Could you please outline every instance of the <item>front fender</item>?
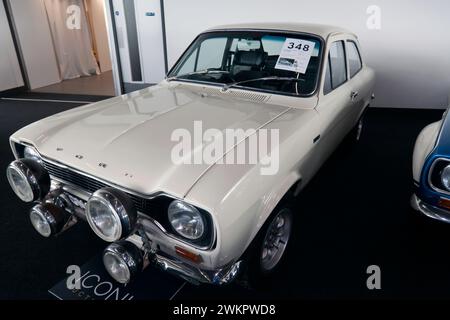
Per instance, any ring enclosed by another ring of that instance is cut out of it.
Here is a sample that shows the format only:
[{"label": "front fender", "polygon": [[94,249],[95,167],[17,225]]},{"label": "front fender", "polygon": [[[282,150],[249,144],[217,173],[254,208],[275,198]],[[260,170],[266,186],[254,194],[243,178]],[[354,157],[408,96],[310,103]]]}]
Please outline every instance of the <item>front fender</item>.
[{"label": "front fender", "polygon": [[[195,204],[203,204],[203,208],[208,208],[214,217],[217,224],[217,242],[212,264],[217,266],[224,265],[235,259],[240,258],[273,210],[291,187],[301,179],[303,187],[317,170],[320,161],[316,161],[314,138],[320,134],[320,125],[317,112],[313,110],[293,109],[275,121],[266,125],[264,129],[275,130],[279,133],[279,142],[278,147],[270,144],[266,154],[273,156],[273,163],[268,167],[266,159],[255,164],[216,164],[209,169],[187,194],[186,200]],[[269,168],[273,169],[263,175],[263,169]],[[258,141],[265,137],[259,136]],[[259,130],[258,135],[262,134]]]},{"label": "front fender", "polygon": [[427,126],[421,131],[416,140],[413,155],[413,160],[412,164],[413,172],[413,178],[415,182],[419,183],[422,170],[425,162],[428,157],[435,146],[436,142],[442,122],[442,120],[433,123]]}]

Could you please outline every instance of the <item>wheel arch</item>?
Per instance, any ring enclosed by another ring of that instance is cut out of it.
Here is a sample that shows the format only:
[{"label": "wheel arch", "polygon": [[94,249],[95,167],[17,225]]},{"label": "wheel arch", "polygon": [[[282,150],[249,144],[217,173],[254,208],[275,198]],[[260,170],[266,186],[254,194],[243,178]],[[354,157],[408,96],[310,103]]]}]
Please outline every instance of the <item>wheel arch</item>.
[{"label": "wheel arch", "polygon": [[260,210],[255,222],[255,227],[252,231],[247,244],[244,251],[244,255],[249,249],[256,238],[257,238],[258,234],[273,212],[281,203],[289,197],[293,197],[297,196],[300,192],[302,188],[302,177],[300,173],[296,172],[292,172],[286,176],[280,183],[276,185],[266,194],[265,198],[270,200],[262,203]]}]

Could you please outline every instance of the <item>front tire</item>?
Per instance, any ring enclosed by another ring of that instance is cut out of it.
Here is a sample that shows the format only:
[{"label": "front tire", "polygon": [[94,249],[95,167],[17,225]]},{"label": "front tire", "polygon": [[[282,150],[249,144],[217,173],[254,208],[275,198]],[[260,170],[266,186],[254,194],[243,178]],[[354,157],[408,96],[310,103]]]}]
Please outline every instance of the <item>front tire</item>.
[{"label": "front tire", "polygon": [[293,224],[293,214],[290,206],[285,204],[277,207],[259,232],[249,253],[249,260],[247,274],[249,285],[254,288],[262,288],[267,279],[275,273],[284,260],[291,236]]},{"label": "front tire", "polygon": [[262,273],[267,274],[271,273],[279,264],[287,248],[288,242],[290,238],[292,229],[292,213],[289,208],[284,208],[278,212],[272,220],[266,232],[260,251],[260,265]]}]

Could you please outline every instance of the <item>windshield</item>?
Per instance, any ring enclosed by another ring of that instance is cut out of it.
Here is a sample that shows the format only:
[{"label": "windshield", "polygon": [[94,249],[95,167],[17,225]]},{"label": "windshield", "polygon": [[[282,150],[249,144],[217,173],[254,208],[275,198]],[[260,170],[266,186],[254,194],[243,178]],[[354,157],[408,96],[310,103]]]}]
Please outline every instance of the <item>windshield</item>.
[{"label": "windshield", "polygon": [[236,86],[285,94],[300,95],[310,95],[316,90],[321,54],[321,41],[316,37],[297,34],[290,34],[275,32],[235,31],[220,32],[206,33],[199,36],[180,59],[169,74],[169,79],[204,82],[226,86]]}]

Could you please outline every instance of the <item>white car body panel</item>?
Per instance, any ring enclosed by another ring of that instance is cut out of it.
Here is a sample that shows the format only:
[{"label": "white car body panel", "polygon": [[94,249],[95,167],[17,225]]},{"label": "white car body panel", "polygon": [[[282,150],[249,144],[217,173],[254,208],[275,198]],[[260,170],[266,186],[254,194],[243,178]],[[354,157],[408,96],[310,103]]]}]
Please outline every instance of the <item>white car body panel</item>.
[{"label": "white car body panel", "polygon": [[[202,121],[203,129],[214,128],[221,130],[228,128],[257,129],[289,108],[270,104],[262,104],[235,98],[215,96],[202,97],[199,92],[189,90],[188,86],[174,86],[163,84],[131,94],[78,109],[74,109],[42,120],[21,130],[13,136],[13,140],[32,143],[44,157],[52,159],[71,167],[117,185],[125,187],[143,195],[150,195],[163,191],[177,197],[182,198],[195,180],[207,169],[208,164],[174,164],[171,158],[171,151],[178,142],[170,140],[172,133],[179,128],[185,128],[193,134],[193,121]],[[192,152],[196,152],[202,142],[193,141]],[[100,167],[99,163],[107,164],[106,168]],[[82,155],[83,159],[77,159],[75,155]]]}]

